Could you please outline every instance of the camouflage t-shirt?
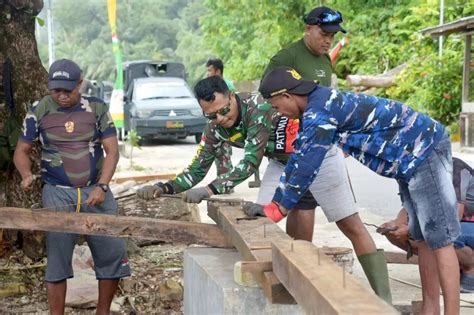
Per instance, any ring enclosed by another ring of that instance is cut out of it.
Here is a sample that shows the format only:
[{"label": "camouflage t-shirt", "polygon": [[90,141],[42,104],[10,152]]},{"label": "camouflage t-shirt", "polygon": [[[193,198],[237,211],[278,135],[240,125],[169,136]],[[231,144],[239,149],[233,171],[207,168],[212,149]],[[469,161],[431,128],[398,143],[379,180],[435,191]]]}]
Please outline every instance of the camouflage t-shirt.
[{"label": "camouflage t-shirt", "polygon": [[206,126],[197,153],[188,167],[169,182],[173,186],[175,194],[189,189],[197,184],[204,178],[216,157],[216,148],[227,142],[236,147],[244,148],[244,157],[231,171],[216,178],[209,186],[215,194],[220,194],[228,191],[252,175],[258,168],[264,155],[285,163],[293,150],[292,144],[297,134],[299,121],[286,118],[281,116],[267,104],[256,105],[250,99],[242,100],[237,96],[239,116],[234,126],[230,128],[219,126],[210,121]]},{"label": "camouflage t-shirt", "polygon": [[384,176],[406,181],[410,179],[417,166],[422,163],[445,134],[445,128],[438,122],[423,114],[417,112],[400,102],[358,93],[342,92],[328,88],[319,86],[308,95],[308,103],[302,118],[302,128],[295,143],[295,152],[291,157],[280,180],[279,189],[273,199],[288,209],[292,209],[311,184],[316,176],[326,153],[333,144],[338,143],[344,152],[351,155],[375,172]]},{"label": "camouflage t-shirt", "polygon": [[48,184],[72,187],[80,187],[94,185],[99,179],[104,155],[100,139],[116,136],[116,130],[106,104],[99,99],[92,97],[82,97],[80,103],[70,108],[62,108],[50,96],[46,96],[30,108],[24,120],[21,140],[30,143],[39,140],[41,147],[41,165],[43,181]]}]

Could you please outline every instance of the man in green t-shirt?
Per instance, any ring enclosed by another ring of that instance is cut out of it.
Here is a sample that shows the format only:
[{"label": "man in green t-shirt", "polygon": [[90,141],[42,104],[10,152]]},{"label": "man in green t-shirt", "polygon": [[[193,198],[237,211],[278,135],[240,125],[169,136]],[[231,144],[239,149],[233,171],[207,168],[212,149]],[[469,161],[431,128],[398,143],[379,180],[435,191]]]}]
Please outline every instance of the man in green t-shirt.
[{"label": "man in green t-shirt", "polygon": [[[329,221],[335,221],[338,227],[350,240],[371,285],[379,296],[390,302],[391,298],[386,262],[383,256],[377,249],[372,238],[363,224],[358,213],[352,194],[342,151],[334,146],[334,155],[326,155],[325,160],[332,165],[332,170],[326,175],[319,175],[315,180],[327,190],[326,195],[334,190],[333,187],[350,187],[339,191],[329,204],[320,197],[315,196],[317,201],[325,213]],[[296,70],[304,79],[316,81],[323,86],[330,86],[333,71],[330,58],[328,53],[337,32],[347,33],[340,25],[343,21],[341,12],[323,6],[312,9],[303,19],[305,24],[304,37],[282,49],[272,57],[265,71],[264,76],[276,67],[287,66]],[[314,208],[297,211],[290,211],[287,224],[291,229],[287,229],[290,235],[295,234],[304,235],[303,239],[311,240],[314,226]],[[272,186],[261,187],[257,203],[264,204],[271,202],[275,188],[279,184],[277,179]],[[283,170],[283,166],[270,161],[265,176],[278,179]],[[333,177],[331,185],[326,184],[326,179]],[[338,213],[337,217],[333,218],[334,213]]]},{"label": "man in green t-shirt", "polygon": [[[223,142],[221,146],[216,151],[216,156],[215,163],[217,170],[217,176],[223,175],[231,171],[233,167],[231,159],[232,151],[232,147],[228,142]],[[230,92],[235,93],[235,88],[232,81],[228,80],[223,77],[224,67],[222,60],[218,58],[213,59],[209,59],[206,64],[207,72],[207,77],[213,76],[217,76],[223,79],[226,83],[228,87]],[[230,190],[229,193],[233,192],[233,190]]]},{"label": "man in green t-shirt", "polygon": [[333,70],[328,52],[333,42],[335,34],[339,32],[347,33],[339,24],[343,21],[340,11],[334,11],[327,7],[322,6],[316,8],[311,11],[304,17],[305,27],[304,37],[299,40],[282,49],[275,55],[271,59],[264,73],[264,76],[273,69],[280,66],[287,66],[297,70],[300,75],[307,80],[317,80],[320,85],[327,86],[331,86],[331,77]]}]

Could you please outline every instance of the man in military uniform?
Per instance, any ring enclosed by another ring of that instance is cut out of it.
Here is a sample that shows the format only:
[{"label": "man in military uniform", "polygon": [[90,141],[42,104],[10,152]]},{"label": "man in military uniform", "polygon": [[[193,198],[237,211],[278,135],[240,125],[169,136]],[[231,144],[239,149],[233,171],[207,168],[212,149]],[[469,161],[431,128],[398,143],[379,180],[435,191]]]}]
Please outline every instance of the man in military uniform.
[{"label": "man in military uniform", "polygon": [[[220,148],[216,149],[216,156],[215,163],[217,171],[218,176],[225,174],[231,171],[233,167],[231,158],[232,154],[232,147],[228,142],[223,142]],[[221,59],[217,58],[213,59],[209,59],[206,63],[206,69],[207,77],[213,76],[217,76],[223,79],[226,83],[230,91],[234,93],[235,92],[235,88],[233,84],[230,80],[224,79],[223,72],[224,74],[224,65]],[[231,193],[232,189],[228,192]]]}]

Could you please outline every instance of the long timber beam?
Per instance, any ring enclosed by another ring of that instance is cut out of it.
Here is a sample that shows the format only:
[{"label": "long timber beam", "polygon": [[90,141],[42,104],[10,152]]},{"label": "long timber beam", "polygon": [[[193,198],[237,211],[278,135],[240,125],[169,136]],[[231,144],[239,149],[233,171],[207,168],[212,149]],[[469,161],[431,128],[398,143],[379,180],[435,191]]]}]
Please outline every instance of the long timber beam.
[{"label": "long timber beam", "polygon": [[178,221],[125,216],[117,216],[101,214],[78,213],[37,210],[31,210],[22,208],[4,207],[0,209],[0,228],[10,229],[48,231],[93,235],[106,235],[118,237],[129,237],[179,243],[184,244],[199,244],[214,247],[221,247],[226,248],[233,247],[225,238],[222,232],[217,226],[209,224]]}]

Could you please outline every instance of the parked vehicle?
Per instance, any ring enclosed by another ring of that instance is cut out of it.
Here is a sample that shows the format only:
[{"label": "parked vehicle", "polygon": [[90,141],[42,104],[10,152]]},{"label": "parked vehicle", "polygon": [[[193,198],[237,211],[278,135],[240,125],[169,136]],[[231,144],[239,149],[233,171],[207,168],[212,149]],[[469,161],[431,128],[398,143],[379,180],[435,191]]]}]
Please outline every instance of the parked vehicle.
[{"label": "parked vehicle", "polygon": [[147,60],[139,60],[135,61],[124,62],[122,66],[123,72],[123,87],[126,95],[129,90],[130,90],[130,86],[133,81],[138,78],[155,77],[174,77],[181,78],[186,80],[186,73],[185,69],[184,64],[176,62],[170,62]]},{"label": "parked vehicle", "polygon": [[162,138],[175,138],[182,139],[188,136],[194,136],[197,143],[199,142],[203,130],[207,122],[197,101],[187,83],[182,78],[164,77],[150,77],[146,78],[139,78],[133,80],[129,88],[130,93],[127,94],[125,100],[125,111],[126,115],[125,119],[128,123],[129,130],[136,130],[137,134],[143,139]]}]

